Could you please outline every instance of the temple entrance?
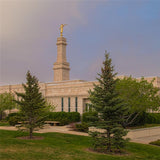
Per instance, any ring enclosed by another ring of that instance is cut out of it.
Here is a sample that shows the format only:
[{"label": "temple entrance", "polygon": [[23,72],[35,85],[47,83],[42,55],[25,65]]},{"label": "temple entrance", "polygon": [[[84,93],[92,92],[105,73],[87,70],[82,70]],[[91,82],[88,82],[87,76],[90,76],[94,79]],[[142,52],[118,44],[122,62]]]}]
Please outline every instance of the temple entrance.
[{"label": "temple entrance", "polygon": [[88,98],[84,98],[83,101],[83,113],[86,112],[92,111],[93,109],[93,108]]}]

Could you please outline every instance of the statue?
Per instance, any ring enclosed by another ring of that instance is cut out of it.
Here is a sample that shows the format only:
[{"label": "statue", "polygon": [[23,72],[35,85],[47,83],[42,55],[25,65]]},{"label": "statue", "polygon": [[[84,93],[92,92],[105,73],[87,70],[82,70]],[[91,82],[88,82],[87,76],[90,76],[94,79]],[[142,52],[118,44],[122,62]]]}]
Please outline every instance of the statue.
[{"label": "statue", "polygon": [[61,24],[59,30],[60,28],[60,34],[62,38],[63,35],[63,27],[67,25],[68,24]]}]

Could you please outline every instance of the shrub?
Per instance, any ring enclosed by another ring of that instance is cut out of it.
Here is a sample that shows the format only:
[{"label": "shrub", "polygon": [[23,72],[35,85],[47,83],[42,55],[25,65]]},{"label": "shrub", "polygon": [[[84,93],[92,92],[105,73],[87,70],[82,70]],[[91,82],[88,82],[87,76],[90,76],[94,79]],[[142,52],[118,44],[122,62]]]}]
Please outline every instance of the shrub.
[{"label": "shrub", "polygon": [[18,125],[19,120],[20,122],[20,117],[18,116],[13,116],[11,117],[10,117],[8,121],[10,125],[15,126],[17,123]]},{"label": "shrub", "polygon": [[148,113],[144,112],[140,114],[131,125],[128,126],[138,126],[146,124],[160,124],[160,113]]},{"label": "shrub", "polygon": [[80,120],[80,113],[76,112],[67,112],[68,116],[68,119],[70,119],[70,122],[79,122]]},{"label": "shrub", "polygon": [[[145,123],[145,118],[147,113],[146,112],[142,112],[142,113],[138,115],[134,121],[130,124],[128,125],[129,127],[136,126],[140,126],[145,124],[146,122]],[[132,119],[133,119],[137,113],[135,113],[129,118]]]},{"label": "shrub", "polygon": [[160,146],[160,139],[159,139],[156,141],[150,142],[149,144]]},{"label": "shrub", "polygon": [[69,119],[64,117],[64,118],[57,121],[60,121],[60,125],[63,125],[61,126],[69,124],[71,122],[68,120]]},{"label": "shrub", "polygon": [[8,116],[6,118],[7,122],[10,118],[10,117],[19,116],[20,118],[20,113],[19,112],[16,112],[8,114]]},{"label": "shrub", "polygon": [[145,123],[152,124],[160,124],[160,113],[146,113],[145,122]]},{"label": "shrub", "polygon": [[90,122],[94,122],[98,119],[94,118],[96,117],[98,118],[98,113],[95,111],[89,111],[91,112],[86,112],[82,114],[82,122],[86,122],[86,123]]},{"label": "shrub", "polygon": [[80,113],[76,112],[50,112],[48,116],[47,120],[55,121],[59,121],[60,123],[60,125],[64,125],[74,122],[79,122],[80,120]]},{"label": "shrub", "polygon": [[87,123],[84,122],[80,124],[76,124],[76,130],[82,132],[88,132],[88,127],[89,127]]},{"label": "shrub", "polygon": [[18,112],[14,112],[16,113],[10,113],[6,118],[6,119],[9,123],[9,124],[13,126],[16,125],[20,120],[21,122],[21,114]]}]

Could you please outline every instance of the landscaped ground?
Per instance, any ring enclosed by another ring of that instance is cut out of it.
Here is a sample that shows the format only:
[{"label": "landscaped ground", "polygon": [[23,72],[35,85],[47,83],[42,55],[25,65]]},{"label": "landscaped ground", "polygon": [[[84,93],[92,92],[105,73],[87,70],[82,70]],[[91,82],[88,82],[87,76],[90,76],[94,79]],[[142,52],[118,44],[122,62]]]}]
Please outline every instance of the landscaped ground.
[{"label": "landscaped ground", "polygon": [[157,140],[149,143],[155,145],[160,146],[160,139]]},{"label": "landscaped ground", "polygon": [[87,149],[90,147],[90,143],[91,139],[89,137],[72,135],[59,133],[48,133],[38,134],[38,133],[35,135],[42,136],[45,138],[42,140],[27,140],[17,139],[17,137],[24,136],[27,134],[25,133],[21,133],[17,131],[12,131],[0,130],[0,159],[3,160],[91,160],[146,160],[160,160],[160,147],[156,146],[146,145],[133,143],[129,143],[126,149],[129,154],[124,156],[107,155],[89,152]]},{"label": "landscaped ground", "polygon": [[7,122],[0,121],[0,126],[9,126],[9,123]]},{"label": "landscaped ground", "polygon": [[146,128],[155,127],[159,127],[160,125],[160,124],[145,124],[141,126],[140,126],[127,127],[127,129],[135,129]]}]

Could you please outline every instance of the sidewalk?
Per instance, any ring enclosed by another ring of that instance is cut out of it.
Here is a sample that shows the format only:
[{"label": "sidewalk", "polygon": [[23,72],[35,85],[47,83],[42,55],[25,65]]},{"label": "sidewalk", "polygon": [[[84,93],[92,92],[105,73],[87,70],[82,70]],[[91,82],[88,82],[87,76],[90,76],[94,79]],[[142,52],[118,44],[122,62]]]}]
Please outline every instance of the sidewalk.
[{"label": "sidewalk", "polygon": [[139,129],[129,130],[129,134],[128,132],[127,137],[131,139],[132,142],[134,142],[148,144],[150,142],[160,139],[160,127],[150,127],[152,128],[147,128]]},{"label": "sidewalk", "polygon": [[[160,139],[160,127],[151,127],[153,128],[148,128],[138,129],[130,130],[127,136],[126,137],[131,139],[131,142],[135,142],[140,143],[147,144],[152,141],[154,141],[158,139]],[[39,129],[41,130],[35,132],[40,133],[55,132],[71,134],[77,135],[88,136],[88,133],[72,131],[68,126],[47,126],[43,129]],[[12,126],[0,126],[0,130],[17,130],[17,128]]]}]

